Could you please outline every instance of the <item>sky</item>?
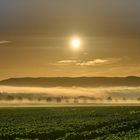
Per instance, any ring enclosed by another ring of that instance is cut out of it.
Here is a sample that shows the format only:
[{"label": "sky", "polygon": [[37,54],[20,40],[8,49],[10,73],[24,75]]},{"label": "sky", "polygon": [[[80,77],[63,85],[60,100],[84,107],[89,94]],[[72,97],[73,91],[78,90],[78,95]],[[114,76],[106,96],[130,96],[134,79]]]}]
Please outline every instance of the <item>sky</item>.
[{"label": "sky", "polygon": [[[140,76],[140,33],[140,0],[71,0],[6,0],[1,0],[0,3],[0,79],[3,79],[13,77],[59,77],[100,76],[127,76],[131,75]],[[71,39],[76,36],[81,39],[81,47],[77,50],[72,49],[70,43]]]}]

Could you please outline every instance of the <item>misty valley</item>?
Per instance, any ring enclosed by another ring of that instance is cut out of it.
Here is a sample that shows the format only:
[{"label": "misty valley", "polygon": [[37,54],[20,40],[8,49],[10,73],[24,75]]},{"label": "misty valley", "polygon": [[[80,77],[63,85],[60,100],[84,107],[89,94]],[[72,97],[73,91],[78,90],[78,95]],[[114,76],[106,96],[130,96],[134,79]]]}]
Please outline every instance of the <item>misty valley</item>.
[{"label": "misty valley", "polygon": [[72,104],[76,105],[79,104],[84,105],[88,104],[92,105],[107,104],[134,104],[140,104],[140,87],[96,87],[92,88],[84,87],[51,87],[47,88],[35,87],[22,87],[4,86],[0,86],[0,105],[12,104],[14,105],[18,104],[25,105],[29,104],[42,105],[40,104],[47,105],[67,105]]},{"label": "misty valley", "polygon": [[4,104],[8,103],[12,104],[42,104],[46,105],[53,104],[57,105],[58,104],[92,104],[94,105],[99,104],[112,103],[116,104],[127,103],[131,104],[135,103],[139,104],[140,102],[140,78],[138,77],[128,76],[130,77],[116,77],[112,78],[106,77],[79,77],[75,78],[65,77],[56,77],[50,78],[52,77],[46,78],[48,77],[36,78],[13,78],[7,79],[0,81],[0,104]]},{"label": "misty valley", "polygon": [[140,140],[140,0],[0,0],[0,140]]}]

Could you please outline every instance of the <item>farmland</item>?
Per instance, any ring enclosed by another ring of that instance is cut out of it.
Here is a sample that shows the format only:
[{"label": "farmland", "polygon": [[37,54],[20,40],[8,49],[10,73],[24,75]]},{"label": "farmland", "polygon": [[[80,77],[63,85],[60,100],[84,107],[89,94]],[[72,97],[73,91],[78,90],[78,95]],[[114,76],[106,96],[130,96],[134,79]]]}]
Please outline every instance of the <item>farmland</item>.
[{"label": "farmland", "polygon": [[47,107],[38,107],[6,108],[0,108],[0,140],[40,140],[91,140],[89,139],[102,140],[106,139],[109,140],[117,140],[122,139],[127,140],[132,139],[140,139],[140,107],[136,106],[121,106],[115,107],[107,106],[105,107]]}]

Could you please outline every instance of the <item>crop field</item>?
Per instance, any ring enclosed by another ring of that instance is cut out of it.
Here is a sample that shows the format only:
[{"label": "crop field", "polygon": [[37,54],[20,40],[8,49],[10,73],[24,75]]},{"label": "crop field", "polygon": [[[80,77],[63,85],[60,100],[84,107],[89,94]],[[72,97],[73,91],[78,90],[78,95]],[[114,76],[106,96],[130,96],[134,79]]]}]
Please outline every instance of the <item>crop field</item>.
[{"label": "crop field", "polygon": [[125,106],[111,107],[106,107],[47,107],[41,107],[7,108],[0,108],[0,140],[106,140],[140,140],[140,107],[136,106]]}]

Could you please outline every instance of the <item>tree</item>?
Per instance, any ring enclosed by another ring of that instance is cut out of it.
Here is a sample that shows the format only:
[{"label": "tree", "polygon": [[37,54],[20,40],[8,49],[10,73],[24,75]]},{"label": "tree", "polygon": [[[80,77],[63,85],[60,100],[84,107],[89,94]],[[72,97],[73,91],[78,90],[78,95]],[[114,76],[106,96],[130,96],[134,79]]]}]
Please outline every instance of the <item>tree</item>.
[{"label": "tree", "polygon": [[46,100],[47,102],[51,102],[52,100],[52,98],[51,97],[47,97]]},{"label": "tree", "polygon": [[60,97],[56,97],[57,104],[58,102],[59,104],[62,100],[62,98]]},{"label": "tree", "polygon": [[74,98],[74,102],[75,104],[79,103],[78,98]]},{"label": "tree", "polygon": [[126,102],[126,98],[125,97],[122,98],[124,102],[125,100]]},{"label": "tree", "polygon": [[39,98],[36,99],[40,102],[41,100],[40,96]]},{"label": "tree", "polygon": [[17,99],[19,100],[23,100],[23,97],[22,96],[18,96]]},{"label": "tree", "polygon": [[110,96],[108,97],[107,98],[108,101],[112,101],[112,97]]},{"label": "tree", "polygon": [[69,99],[66,97],[64,98],[66,103],[69,103]]},{"label": "tree", "polygon": [[14,100],[14,97],[11,95],[7,95],[6,100]]},{"label": "tree", "polygon": [[28,97],[28,100],[30,101],[34,100],[30,97]]}]

